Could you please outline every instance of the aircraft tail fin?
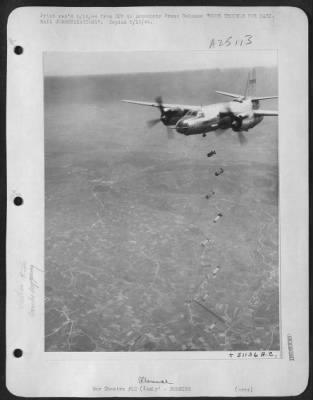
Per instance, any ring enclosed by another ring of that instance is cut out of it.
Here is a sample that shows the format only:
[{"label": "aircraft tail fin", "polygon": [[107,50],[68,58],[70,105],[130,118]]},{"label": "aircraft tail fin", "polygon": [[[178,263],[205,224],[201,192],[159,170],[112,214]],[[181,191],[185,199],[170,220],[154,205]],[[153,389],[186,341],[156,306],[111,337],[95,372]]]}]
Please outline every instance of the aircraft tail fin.
[{"label": "aircraft tail fin", "polygon": [[247,82],[246,84],[245,97],[255,97],[256,95],[256,71],[254,67],[249,73]]},{"label": "aircraft tail fin", "polygon": [[216,93],[226,96],[228,96],[237,99],[241,99],[250,98],[253,102],[257,103],[261,100],[265,100],[274,99],[278,98],[278,96],[256,96],[256,69],[254,68],[249,72],[245,90],[244,95],[237,94],[223,91],[216,91]]}]

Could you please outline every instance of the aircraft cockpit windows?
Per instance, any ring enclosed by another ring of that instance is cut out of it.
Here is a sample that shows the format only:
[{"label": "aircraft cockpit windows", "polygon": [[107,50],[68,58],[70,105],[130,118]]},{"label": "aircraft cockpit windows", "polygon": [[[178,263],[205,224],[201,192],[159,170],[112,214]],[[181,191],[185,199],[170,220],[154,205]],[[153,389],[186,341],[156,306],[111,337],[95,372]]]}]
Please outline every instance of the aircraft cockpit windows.
[{"label": "aircraft cockpit windows", "polygon": [[186,116],[191,117],[195,117],[199,118],[204,117],[204,113],[201,111],[194,110],[190,110],[186,115]]},{"label": "aircraft cockpit windows", "polygon": [[186,115],[189,116],[197,116],[197,111],[190,110]]}]

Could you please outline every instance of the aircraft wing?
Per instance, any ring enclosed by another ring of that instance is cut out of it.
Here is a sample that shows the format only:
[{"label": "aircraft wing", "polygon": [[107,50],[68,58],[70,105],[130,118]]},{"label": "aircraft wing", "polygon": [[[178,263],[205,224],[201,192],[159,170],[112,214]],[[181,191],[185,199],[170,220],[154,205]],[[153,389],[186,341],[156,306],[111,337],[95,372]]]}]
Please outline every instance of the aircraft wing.
[{"label": "aircraft wing", "polygon": [[[271,99],[275,99],[279,97],[277,96],[262,96],[256,97],[254,96],[250,98],[253,101],[266,100]],[[227,96],[235,98],[242,98],[243,96],[238,94],[221,91],[216,91],[216,93]]]},{"label": "aircraft wing", "polygon": [[278,116],[278,111],[267,110],[257,109],[258,110],[253,110],[253,112],[255,115],[264,116]]},{"label": "aircraft wing", "polygon": [[[185,110],[200,110],[201,108],[200,106],[190,105],[170,104],[163,103],[162,106],[166,109],[170,109],[179,108]],[[158,108],[160,107],[159,103],[153,102],[148,102],[131,100],[123,99],[122,102],[124,102],[138,105],[155,107]]]},{"label": "aircraft wing", "polygon": [[252,97],[251,100],[253,101],[266,100],[271,99],[275,99],[279,97],[277,96],[264,96],[262,97]]},{"label": "aircraft wing", "polygon": [[235,98],[241,98],[244,96],[237,94],[232,93],[221,91],[216,91],[216,93],[227,96]]}]

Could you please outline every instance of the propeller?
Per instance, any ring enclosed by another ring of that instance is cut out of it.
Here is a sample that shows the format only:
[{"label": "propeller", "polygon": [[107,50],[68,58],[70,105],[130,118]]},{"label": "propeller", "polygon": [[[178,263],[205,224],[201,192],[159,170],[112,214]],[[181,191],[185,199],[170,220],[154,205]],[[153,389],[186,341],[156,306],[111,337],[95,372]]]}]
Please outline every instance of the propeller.
[{"label": "propeller", "polygon": [[[248,140],[247,139],[241,130],[240,131],[242,120],[243,118],[236,116],[235,116],[229,109],[227,113],[220,113],[220,117],[224,117],[227,115],[232,117],[233,121],[231,124],[232,129],[237,133],[238,140],[241,146],[247,144]],[[218,137],[228,131],[228,128],[224,129],[219,128],[215,131],[215,135]]]},{"label": "propeller", "polygon": [[161,119],[159,118],[155,119],[154,119],[147,121],[147,124],[150,129],[151,128],[160,122],[161,122]]},{"label": "propeller", "polygon": [[[166,114],[166,112],[163,105],[163,100],[161,96],[157,96],[155,99],[155,101],[158,105],[158,107],[161,113],[160,118],[154,119],[147,121],[147,124],[149,128],[151,128],[158,124],[160,122],[165,122],[167,117]],[[168,139],[173,139],[174,137],[174,131],[170,128],[167,126],[166,125]]]},{"label": "propeller", "polygon": [[174,129],[172,129],[167,126],[166,129],[167,127],[167,133],[168,139],[172,140],[172,138],[173,140],[175,136]]},{"label": "propeller", "polygon": [[247,139],[241,130],[241,127],[242,121],[244,118],[239,116],[235,116],[237,117],[234,117],[234,121],[232,122],[232,126],[233,130],[237,133],[237,135],[240,145],[245,145],[248,141]]},{"label": "propeller", "polygon": [[155,99],[156,103],[157,103],[161,113],[161,118],[164,114],[164,111],[163,100],[161,96],[157,96]]},{"label": "propeller", "polygon": [[238,139],[241,145],[245,145],[248,141],[244,134],[243,135],[242,131],[237,131]]}]

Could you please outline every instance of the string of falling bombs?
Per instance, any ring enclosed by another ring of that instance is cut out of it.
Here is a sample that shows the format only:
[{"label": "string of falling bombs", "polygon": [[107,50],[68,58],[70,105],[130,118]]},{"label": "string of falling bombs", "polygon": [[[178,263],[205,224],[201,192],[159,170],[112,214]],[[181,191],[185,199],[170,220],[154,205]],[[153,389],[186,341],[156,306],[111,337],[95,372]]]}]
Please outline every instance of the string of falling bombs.
[{"label": "string of falling bombs", "polygon": [[[241,333],[232,327],[232,321],[227,314],[223,317],[211,309],[205,302],[209,296],[206,290],[204,297],[201,293],[203,286],[207,284],[211,276],[207,275],[207,279],[202,282],[199,288],[200,296],[195,297],[190,301],[196,304],[203,309],[210,315],[214,318],[214,322],[209,325],[209,330],[213,331],[218,321],[223,324],[229,332],[237,333],[236,334],[241,336]],[[218,209],[218,213],[212,222],[216,224],[223,215],[220,211],[219,207],[215,204],[216,208]],[[201,245],[204,251],[206,250],[207,246],[212,240],[208,237]],[[217,265],[212,272],[213,278],[216,278],[217,274],[220,269],[220,265]],[[213,173],[217,177],[224,173],[224,169],[221,167]],[[212,191],[204,197],[209,200],[216,192]],[[214,151],[210,151],[207,155],[209,158],[217,153]]]},{"label": "string of falling bombs", "polygon": [[[204,304],[200,301],[194,297],[193,302],[204,309],[210,314],[217,320],[227,325],[227,321],[225,321],[222,317],[218,315]],[[212,241],[208,236],[201,244],[203,251],[201,257],[202,258],[206,251],[208,244]],[[216,278],[217,274],[220,269],[220,265],[218,265],[212,270],[212,275],[213,279]],[[223,215],[220,211],[212,221],[215,225]],[[221,167],[213,173],[217,177],[224,173],[224,169]],[[208,201],[214,194],[215,196],[215,191],[211,190],[205,197]],[[215,150],[208,152],[207,157],[209,158],[216,154]],[[205,301],[209,295],[207,293],[203,296],[200,295],[200,300]],[[200,293],[203,287],[207,282],[205,279],[200,286]],[[208,281],[210,278],[210,274],[208,274],[207,277]],[[211,327],[213,330],[215,323]]]}]

